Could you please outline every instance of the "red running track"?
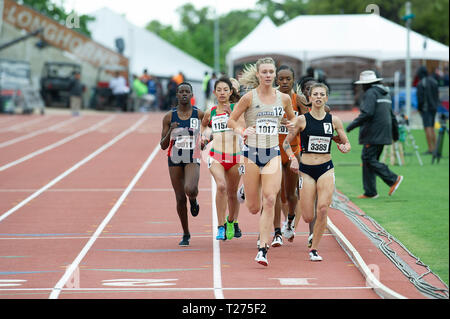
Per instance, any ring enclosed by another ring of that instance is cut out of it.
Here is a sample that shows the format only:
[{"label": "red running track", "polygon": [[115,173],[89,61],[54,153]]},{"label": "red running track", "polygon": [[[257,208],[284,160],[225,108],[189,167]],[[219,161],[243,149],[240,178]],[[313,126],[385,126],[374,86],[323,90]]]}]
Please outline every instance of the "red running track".
[{"label": "red running track", "polygon": [[[66,115],[0,116],[0,222],[0,299],[49,298],[70,299],[143,298],[162,299],[380,299],[379,295],[367,285],[364,277],[333,235],[327,232],[322,240],[320,252],[325,261],[313,263],[309,261],[307,245],[307,225],[301,220],[294,242],[269,250],[269,267],[263,267],[255,262],[258,218],[248,213],[245,204],[241,206],[239,221],[243,238],[222,242],[215,241],[211,178],[206,165],[201,165],[199,201],[201,209],[198,217],[190,216],[191,246],[179,247],[181,228],[176,212],[174,194],[169,180],[166,155],[159,147],[162,113],[137,114],[101,113],[73,117]],[[382,283],[407,298],[424,298],[354,225],[339,211],[331,209],[330,217],[368,263],[379,265]]]}]

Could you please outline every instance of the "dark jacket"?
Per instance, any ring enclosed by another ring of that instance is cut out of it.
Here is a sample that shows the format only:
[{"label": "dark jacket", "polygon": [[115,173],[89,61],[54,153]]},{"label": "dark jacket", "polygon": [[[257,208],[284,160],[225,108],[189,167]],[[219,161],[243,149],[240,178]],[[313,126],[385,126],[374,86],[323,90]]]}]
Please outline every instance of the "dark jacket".
[{"label": "dark jacket", "polygon": [[417,92],[418,110],[422,112],[436,112],[439,105],[440,105],[439,94],[438,82],[431,76],[427,76],[420,80],[417,86]]},{"label": "dark jacket", "polygon": [[69,95],[72,96],[82,96],[83,94],[84,85],[78,79],[74,78],[72,78],[69,84]]},{"label": "dark jacket", "polygon": [[392,109],[392,101],[389,93],[389,89],[379,84],[375,84],[365,92],[363,98],[360,109],[360,115],[345,129],[349,132],[360,125],[359,140],[359,144],[364,144],[391,145],[393,140],[398,140],[398,124]]}]

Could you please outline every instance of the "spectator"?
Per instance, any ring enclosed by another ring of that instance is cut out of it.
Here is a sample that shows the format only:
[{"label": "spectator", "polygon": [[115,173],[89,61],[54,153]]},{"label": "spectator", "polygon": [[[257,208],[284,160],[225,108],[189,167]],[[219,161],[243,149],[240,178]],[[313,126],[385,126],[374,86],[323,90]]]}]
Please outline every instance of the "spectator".
[{"label": "spectator", "polygon": [[417,72],[419,79],[417,86],[418,109],[422,118],[423,125],[429,150],[424,154],[432,154],[436,145],[436,138],[434,126],[435,118],[438,106],[440,105],[438,83],[433,75],[428,75],[428,72],[425,66],[421,66]]},{"label": "spectator", "polygon": [[148,93],[148,95],[152,96],[153,100],[153,101],[150,105],[150,109],[152,110],[156,110],[156,104],[157,88],[156,83],[152,76],[150,75],[149,75],[147,83]]},{"label": "spectator", "polygon": [[150,78],[149,74],[148,76],[148,71],[149,70],[145,69],[144,68],[143,73],[139,79],[142,83],[147,84],[147,83]]},{"label": "spectator", "polygon": [[173,78],[171,79],[170,79],[167,85],[167,91],[166,100],[167,108],[170,108],[168,109],[175,107],[177,103],[176,95],[177,89],[177,85]]},{"label": "spectator", "polygon": [[180,71],[179,73],[172,78],[174,82],[178,85],[179,85],[185,81],[185,79],[184,74]]},{"label": "spectator", "polygon": [[148,89],[146,85],[135,75],[133,75],[133,91],[135,92],[136,100],[137,107],[140,109],[147,110],[150,106],[153,101],[154,103],[154,97],[148,94]]},{"label": "spectator", "polygon": [[205,71],[204,76],[202,83],[202,89],[205,95],[205,100],[207,100],[209,96],[207,95],[208,87],[208,82],[211,77],[208,72],[209,71]]},{"label": "spectator", "polygon": [[379,176],[390,188],[388,195],[391,196],[396,191],[403,179],[403,176],[398,176],[388,168],[385,164],[380,162],[379,159],[385,145],[390,145],[394,141],[398,140],[398,124],[392,109],[392,101],[389,93],[389,89],[381,85],[382,78],[378,78],[374,71],[369,70],[361,72],[359,81],[354,84],[362,84],[364,92],[360,108],[360,115],[347,126],[346,131],[349,132],[360,125],[359,140],[359,144],[363,145],[362,154],[362,172],[364,193],[357,198],[377,198],[378,194],[376,188],[376,176]]},{"label": "spectator", "polygon": [[211,93],[215,92],[214,91],[214,87],[216,80],[217,82],[217,77],[215,72],[213,72],[211,77],[208,81],[207,85],[206,98],[207,96],[206,105],[206,110],[208,109],[215,104],[215,95]]},{"label": "spectator", "polygon": [[109,87],[111,88],[117,108],[118,106],[122,111],[126,112],[127,110],[127,99],[129,91],[130,91],[128,86],[127,86],[125,78],[121,75],[119,71],[116,71],[115,74],[114,78],[111,79],[109,83]]},{"label": "spectator", "polygon": [[80,82],[80,78],[81,76],[79,72],[75,71],[69,85],[70,107],[73,115],[76,116],[80,115],[80,110],[82,106],[82,96],[84,89],[84,85]]}]

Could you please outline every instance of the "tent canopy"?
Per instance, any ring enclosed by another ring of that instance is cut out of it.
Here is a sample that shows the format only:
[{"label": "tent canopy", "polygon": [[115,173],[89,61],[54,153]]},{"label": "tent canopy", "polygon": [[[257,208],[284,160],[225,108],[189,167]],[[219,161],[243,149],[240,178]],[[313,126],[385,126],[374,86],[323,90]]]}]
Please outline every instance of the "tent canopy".
[{"label": "tent canopy", "polygon": [[[278,27],[266,16],[251,33],[235,46],[230,49],[227,55],[227,61],[230,67],[237,60],[254,55],[279,54],[290,56],[303,61],[309,61],[322,58],[336,56],[352,56],[373,59],[378,61],[397,60],[406,59],[407,29],[376,14],[355,14],[351,15],[311,15],[299,16]],[[410,59],[424,59],[449,61],[449,47],[410,30]],[[423,46],[426,39],[426,50]]]},{"label": "tent canopy", "polygon": [[130,72],[140,75],[146,68],[151,75],[165,77],[170,77],[182,71],[186,79],[200,81],[203,79],[205,71],[211,72],[212,68],[196,59],[149,31],[134,25],[126,20],[123,16],[107,8],[102,8],[90,14],[96,18],[95,22],[90,22],[89,27],[94,40],[114,50],[116,49],[114,41],[118,38],[123,38],[125,43],[125,49],[123,54],[130,58]]}]

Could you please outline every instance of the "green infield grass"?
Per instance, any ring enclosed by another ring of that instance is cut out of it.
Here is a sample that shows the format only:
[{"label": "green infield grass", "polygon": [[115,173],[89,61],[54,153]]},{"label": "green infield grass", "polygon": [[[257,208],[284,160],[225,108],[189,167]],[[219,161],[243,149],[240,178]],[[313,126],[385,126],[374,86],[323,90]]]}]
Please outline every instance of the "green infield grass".
[{"label": "green infield grass", "polygon": [[420,166],[411,143],[405,143],[405,164],[401,166],[397,165],[391,165],[386,158],[388,165],[396,174],[404,176],[404,180],[394,195],[388,196],[389,187],[377,176],[377,189],[379,197],[375,199],[358,199],[357,196],[363,194],[362,181],[361,154],[362,146],[358,144],[359,127],[348,134],[352,149],[350,153],[341,154],[334,145],[332,152],[336,178],[336,188],[344,194],[364,212],[375,220],[425,264],[448,285],[449,279],[449,135],[445,133],[443,155],[439,163],[431,164],[433,155],[422,155],[427,149],[426,145],[425,134],[423,130],[411,130],[412,134],[421,154],[423,166]]}]

